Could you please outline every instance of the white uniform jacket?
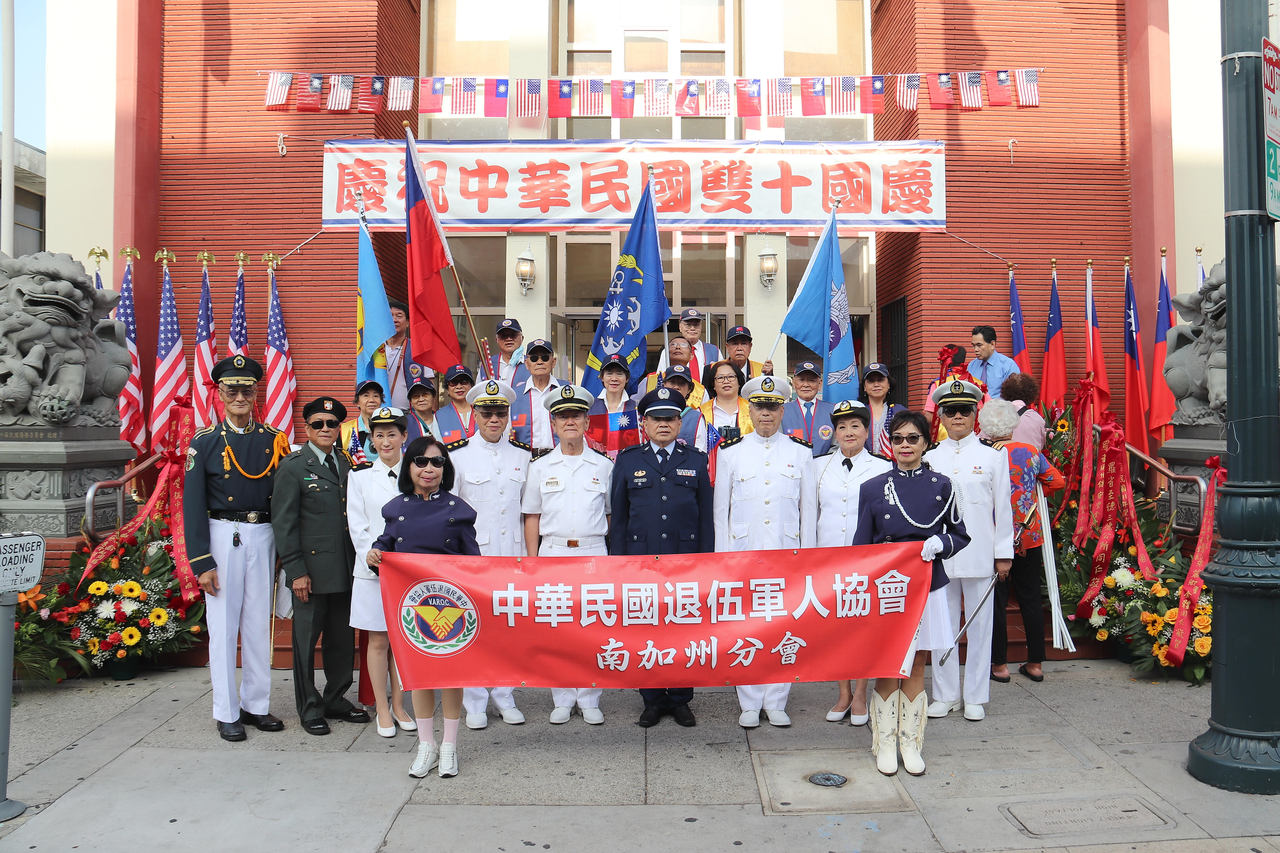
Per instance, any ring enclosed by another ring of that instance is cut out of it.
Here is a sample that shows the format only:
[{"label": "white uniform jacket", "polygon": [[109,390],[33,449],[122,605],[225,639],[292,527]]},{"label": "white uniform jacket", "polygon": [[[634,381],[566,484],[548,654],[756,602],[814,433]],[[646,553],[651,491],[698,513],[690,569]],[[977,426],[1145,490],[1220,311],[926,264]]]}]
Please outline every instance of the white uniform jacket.
[{"label": "white uniform jacket", "polygon": [[523,514],[540,515],[539,532],[545,543],[550,539],[584,539],[590,537],[604,537],[608,529],[607,517],[610,513],[610,492],[613,464],[605,455],[588,448],[577,456],[565,456],[558,445],[554,450],[539,458],[530,465],[521,507]]},{"label": "white uniform jacket", "polygon": [[990,577],[994,572],[994,560],[1013,558],[1013,531],[1009,465],[1006,451],[983,444],[974,433],[958,441],[947,438],[923,457],[934,470],[950,478],[971,542],[953,558],[943,560],[943,566],[951,578]]},{"label": "white uniform jacket", "polygon": [[847,458],[837,446],[829,453],[813,459],[810,477],[815,481],[818,511],[816,541],[817,547],[833,547],[851,545],[857,526],[859,507],[859,492],[862,483],[893,468],[892,463],[865,450],[850,458],[851,468],[846,468],[843,461]]},{"label": "white uniform jacket", "polygon": [[476,510],[476,537],[482,556],[525,556],[521,500],[530,465],[530,452],[513,445],[505,435],[498,442],[489,442],[477,433],[466,445],[449,454],[455,468],[455,493]]},{"label": "white uniform jacket", "polygon": [[753,432],[718,450],[714,502],[716,552],[812,547],[816,540],[817,505],[815,483],[811,475],[812,455],[808,445],[779,432],[767,438]]},{"label": "white uniform jacket", "polygon": [[349,474],[347,490],[347,519],[351,539],[355,549],[353,576],[359,578],[376,579],[377,575],[370,570],[366,561],[367,555],[375,540],[383,533],[384,525],[382,510],[386,503],[399,496],[398,480],[401,462],[390,468],[377,456],[370,467]]}]

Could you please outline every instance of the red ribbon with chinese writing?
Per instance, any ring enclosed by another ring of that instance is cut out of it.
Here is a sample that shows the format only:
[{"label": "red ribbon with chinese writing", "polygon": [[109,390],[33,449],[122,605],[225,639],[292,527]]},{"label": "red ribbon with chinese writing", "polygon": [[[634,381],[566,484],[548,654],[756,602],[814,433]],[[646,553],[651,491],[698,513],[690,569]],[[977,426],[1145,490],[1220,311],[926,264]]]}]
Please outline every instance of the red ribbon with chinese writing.
[{"label": "red ribbon with chinese writing", "polygon": [[1203,587],[1202,572],[1208,563],[1213,540],[1214,522],[1216,510],[1216,493],[1220,484],[1226,481],[1227,473],[1218,455],[1206,459],[1206,465],[1212,472],[1201,516],[1201,527],[1186,578],[1180,590],[1179,610],[1168,648],[1167,657],[1174,665],[1182,665],[1190,635],[1194,615]]},{"label": "red ribbon with chinese writing", "polygon": [[[1115,475],[1116,461],[1116,437],[1119,433],[1120,456],[1123,460],[1123,434],[1118,432],[1113,422],[1104,426],[1098,462],[1098,475],[1091,503],[1087,508],[1082,496],[1079,506],[1079,517],[1086,520],[1086,536],[1093,528],[1100,531],[1094,548],[1090,582],[1077,607],[1077,618],[1088,618],[1092,612],[1094,598],[1101,592],[1116,534],[1117,479]],[[1076,547],[1082,547],[1084,539],[1080,539]]]},{"label": "red ribbon with chinese writing", "polygon": [[[183,531],[183,521],[181,496],[185,472],[184,464],[188,446],[195,431],[194,413],[189,398],[181,397],[175,401],[169,423],[169,439],[164,445],[170,449],[165,452],[163,464],[151,496],[142,511],[99,543],[90,554],[77,588],[93,575],[94,570],[113,554],[125,539],[135,534],[148,519],[160,520],[168,516],[173,539],[174,574],[178,580],[183,599],[192,602],[199,594],[200,590],[187,556]],[[177,501],[171,499],[175,493],[179,496]]]}]

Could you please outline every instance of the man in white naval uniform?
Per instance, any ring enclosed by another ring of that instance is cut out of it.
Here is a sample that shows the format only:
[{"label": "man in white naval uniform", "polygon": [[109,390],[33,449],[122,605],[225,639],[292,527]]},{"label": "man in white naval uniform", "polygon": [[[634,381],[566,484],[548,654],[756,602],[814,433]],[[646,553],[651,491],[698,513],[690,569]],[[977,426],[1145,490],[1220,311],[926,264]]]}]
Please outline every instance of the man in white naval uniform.
[{"label": "man in white naval uniform", "polygon": [[[521,508],[525,518],[525,546],[528,556],[607,556],[607,535],[610,512],[610,492],[613,464],[607,456],[586,446],[585,435],[589,420],[587,413],[594,401],[593,395],[580,386],[566,384],[547,392],[541,402],[549,413],[558,444],[552,451],[534,461],[530,467]],[[599,725],[605,721],[599,706],[601,688],[552,687],[554,707],[549,719],[552,724],[568,723],[575,704],[588,724]]]},{"label": "man in white naval uniform", "polygon": [[[508,438],[509,411],[516,398],[514,390],[505,381],[483,380],[468,393],[467,400],[476,413],[477,433],[455,449],[450,446],[450,456],[455,468],[455,493],[476,510],[476,536],[481,554],[485,556],[526,556],[521,503],[523,490],[530,464],[529,445],[515,445]],[[525,717],[515,705],[512,687],[468,687],[464,689],[463,701],[468,729],[483,729],[488,725],[487,708],[490,698],[506,724],[517,725],[524,723]]]},{"label": "man in white naval uniform", "polygon": [[[715,539],[717,552],[802,548],[815,545],[817,511],[815,485],[810,473],[812,458],[809,442],[780,433],[782,409],[792,392],[786,378],[764,375],[745,383],[740,394],[748,401],[754,432],[720,443],[714,492]],[[761,709],[773,726],[786,726],[791,723],[785,709],[790,683],[737,686],[741,712],[739,722],[744,728],[758,727]]]},{"label": "man in white naval uniform", "polygon": [[963,706],[965,720],[978,721],[985,717],[985,705],[989,700],[989,683],[994,606],[994,596],[982,601],[995,575],[1007,577],[1013,558],[1013,534],[1010,478],[1006,451],[982,443],[974,432],[977,407],[983,395],[981,389],[967,381],[957,380],[941,384],[932,394],[948,436],[923,457],[932,469],[950,478],[971,542],[959,554],[942,562],[950,581],[946,588],[953,632],[959,632],[962,617],[969,621],[963,691],[961,687],[959,656],[953,653],[944,665],[935,659],[932,666],[933,700],[927,711],[929,717],[940,718]]}]

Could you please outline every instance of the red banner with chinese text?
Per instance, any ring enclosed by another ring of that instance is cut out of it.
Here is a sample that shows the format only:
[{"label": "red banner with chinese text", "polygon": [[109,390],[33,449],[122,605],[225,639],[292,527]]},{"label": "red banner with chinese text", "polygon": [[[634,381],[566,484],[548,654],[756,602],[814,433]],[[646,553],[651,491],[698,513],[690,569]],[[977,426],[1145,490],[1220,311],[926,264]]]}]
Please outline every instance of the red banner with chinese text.
[{"label": "red banner with chinese text", "polygon": [[921,560],[919,542],[854,547],[693,555],[507,558],[385,554],[379,572],[391,646],[406,690],[508,684],[533,687],[586,686],[609,688],[702,686],[821,681],[851,678],[898,677],[922,614],[931,579],[931,564]]}]

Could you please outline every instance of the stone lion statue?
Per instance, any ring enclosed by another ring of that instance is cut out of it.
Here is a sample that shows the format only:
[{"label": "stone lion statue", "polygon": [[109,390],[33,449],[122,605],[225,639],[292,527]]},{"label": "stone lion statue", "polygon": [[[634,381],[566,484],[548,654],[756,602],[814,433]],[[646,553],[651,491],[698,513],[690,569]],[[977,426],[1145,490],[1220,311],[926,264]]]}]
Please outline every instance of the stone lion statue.
[{"label": "stone lion statue", "polygon": [[112,289],[97,290],[82,264],[69,255],[43,252],[14,258],[0,254],[0,425],[110,426],[119,424],[117,399],[129,376],[130,362],[123,323],[108,318],[120,295]]}]

